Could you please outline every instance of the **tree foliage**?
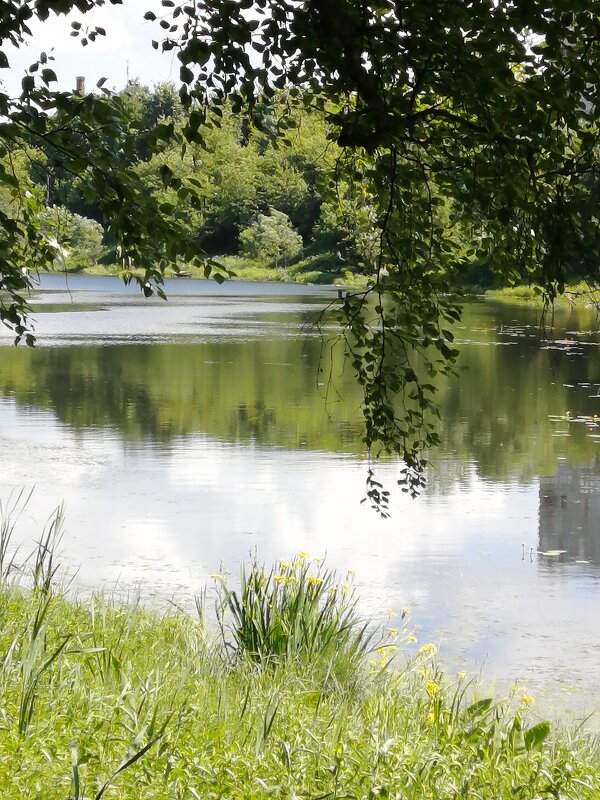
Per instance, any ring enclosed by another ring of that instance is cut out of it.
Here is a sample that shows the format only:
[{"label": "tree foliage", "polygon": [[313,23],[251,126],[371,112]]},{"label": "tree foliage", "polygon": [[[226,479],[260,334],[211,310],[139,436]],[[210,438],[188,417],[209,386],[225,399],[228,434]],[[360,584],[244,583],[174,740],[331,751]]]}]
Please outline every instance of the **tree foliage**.
[{"label": "tree foliage", "polygon": [[282,261],[284,265],[291,258],[297,255],[302,248],[302,237],[295,232],[287,215],[282,212],[271,210],[269,214],[260,214],[255,222],[243,231],[240,238],[245,252],[251,255],[261,258],[273,259],[276,268]]},{"label": "tree foliage", "polygon": [[72,213],[60,206],[55,206],[42,213],[40,218],[41,224],[41,230],[49,242],[55,248],[55,263],[61,268],[66,270],[77,271],[85,267],[97,264],[106,252],[103,243],[103,230],[101,225],[94,220]]},{"label": "tree foliage", "polygon": [[[23,81],[23,95],[15,100],[0,94],[1,183],[13,193],[19,214],[3,219],[2,288],[9,292],[0,316],[21,335],[26,332],[23,265],[42,265],[49,258],[28,186],[16,180],[10,163],[15,149],[33,140],[51,150],[63,169],[79,177],[115,241],[119,257],[126,269],[139,268],[138,280],[146,292],[158,285],[167,266],[178,259],[199,259],[199,244],[173,212],[181,201],[202,209],[196,178],[181,178],[164,162],[157,172],[172,201],[143,192],[139,174],[127,158],[136,149],[147,162],[159,158],[168,142],[202,147],[206,123],[218,125],[224,109],[245,113],[251,126],[284,141],[296,122],[291,112],[265,119],[264,103],[282,91],[290,108],[302,103],[322,109],[332,127],[331,136],[345,152],[338,162],[338,180],[355,199],[364,190],[373,198],[372,219],[379,238],[362,265],[371,282],[366,292],[350,293],[332,310],[363,393],[365,444],[372,452],[399,454],[405,462],[404,483],[407,491],[418,491],[428,451],[436,442],[434,386],[427,376],[452,370],[456,357],[451,328],[461,312],[451,294],[474,258],[513,281],[537,282],[550,302],[563,288],[566,270],[584,254],[596,264],[598,220],[586,199],[597,178],[598,114],[595,91],[600,84],[600,25],[596,0],[297,0],[199,0],[192,5],[163,0],[166,15],[157,21],[156,47],[175,53],[180,64],[180,99],[186,114],[180,125],[160,118],[134,136],[127,125],[124,99],[105,95],[71,96],[50,91],[54,76],[45,56]],[[0,33],[15,44],[28,36],[27,19],[100,5],[100,0],[42,0],[35,4],[8,2]],[[368,495],[384,513],[387,495],[373,479]],[[116,163],[105,142],[119,135],[122,158]],[[105,32],[87,32],[86,41]]]}]

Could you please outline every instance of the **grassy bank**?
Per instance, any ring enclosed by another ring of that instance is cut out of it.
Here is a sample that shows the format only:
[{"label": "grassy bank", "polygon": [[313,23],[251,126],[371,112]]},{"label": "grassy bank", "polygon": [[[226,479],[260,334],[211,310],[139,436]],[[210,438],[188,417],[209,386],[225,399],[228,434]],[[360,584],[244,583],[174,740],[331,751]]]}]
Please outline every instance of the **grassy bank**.
[{"label": "grassy bank", "polygon": [[[321,285],[340,284],[353,287],[366,285],[366,279],[353,273],[345,267],[333,253],[319,252],[308,246],[298,257],[283,265],[278,265],[242,256],[229,255],[215,256],[214,261],[236,274],[234,280],[240,280],[258,282],[290,282]],[[120,275],[121,269],[115,264],[94,264],[87,267],[70,271],[82,274],[97,275]],[[204,279],[204,270],[195,268],[182,271],[185,276]]]},{"label": "grassy bank", "polygon": [[[234,273],[234,280],[257,282],[281,282],[324,285],[340,284],[350,288],[364,288],[368,282],[366,276],[355,273],[344,265],[334,253],[317,251],[314,247],[308,246],[288,264],[278,265],[239,255],[214,256],[214,261]],[[539,287],[526,285],[493,289],[465,288],[466,294],[484,295],[486,299],[501,302],[543,307],[543,297]],[[583,281],[566,285],[564,293],[556,297],[555,304],[560,307],[577,306],[591,306],[600,307],[600,288]],[[93,275],[121,275],[121,268],[115,264],[95,264],[71,272]],[[191,268],[181,272],[185,277],[205,279],[203,269]]]},{"label": "grassy bank", "polygon": [[0,619],[0,789],[3,800],[30,798],[65,800],[69,797],[166,799],[335,798],[375,799],[458,798],[597,798],[600,794],[600,768],[596,743],[584,734],[550,733],[548,724],[527,719],[527,697],[511,709],[488,698],[474,700],[467,680],[446,684],[435,660],[435,648],[424,645],[410,665],[393,656],[403,631],[372,634],[359,618],[347,576],[337,576],[300,555],[293,564],[280,563],[269,573],[252,564],[241,577],[241,588],[231,593],[223,576],[216,576],[218,633],[199,616],[195,619],[172,607],[163,614],[134,605],[113,604],[100,597],[80,602],[53,589],[54,563],[44,543],[30,564],[13,572],[5,546],[0,547]]},{"label": "grassy bank", "polygon": [[[542,295],[537,287],[525,285],[485,291],[485,298],[502,302],[517,303],[542,307],[543,303]],[[600,290],[584,282],[567,285],[564,293],[556,299],[555,304],[559,306],[598,306],[600,302]]]},{"label": "grassy bank", "polygon": [[361,287],[366,285],[367,279],[363,276],[355,274],[344,266],[334,254],[326,252],[319,252],[309,247],[304,250],[302,254],[286,265],[275,267],[274,264],[266,265],[262,262],[241,256],[223,256],[215,259],[229,269],[234,271],[238,280],[262,281],[277,281],[324,285],[341,284],[350,287]]}]

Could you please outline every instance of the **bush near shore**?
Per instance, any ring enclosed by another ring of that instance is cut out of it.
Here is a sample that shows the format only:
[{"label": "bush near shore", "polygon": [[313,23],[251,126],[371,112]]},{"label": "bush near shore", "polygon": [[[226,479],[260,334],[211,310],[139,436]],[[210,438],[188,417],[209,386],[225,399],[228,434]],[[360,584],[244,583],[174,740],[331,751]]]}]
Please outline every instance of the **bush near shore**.
[{"label": "bush near shore", "polygon": [[424,645],[410,662],[401,658],[402,642],[409,634],[401,629],[382,632],[364,624],[357,609],[351,575],[340,576],[302,554],[267,571],[255,562],[243,569],[235,591],[229,588],[227,575],[215,575],[217,626],[204,623],[206,603],[198,602],[199,615],[193,617],[173,607],[162,613],[134,603],[112,603],[102,596],[80,601],[58,590],[50,530],[29,562],[17,566],[4,537],[0,539],[0,795],[3,800],[89,798],[163,800],[250,800],[254,798],[396,800],[471,798],[481,800],[600,797],[600,766],[597,742],[585,733],[552,732],[548,723],[528,719],[527,697],[517,706],[475,697],[467,678],[447,682],[436,662],[434,646]]}]

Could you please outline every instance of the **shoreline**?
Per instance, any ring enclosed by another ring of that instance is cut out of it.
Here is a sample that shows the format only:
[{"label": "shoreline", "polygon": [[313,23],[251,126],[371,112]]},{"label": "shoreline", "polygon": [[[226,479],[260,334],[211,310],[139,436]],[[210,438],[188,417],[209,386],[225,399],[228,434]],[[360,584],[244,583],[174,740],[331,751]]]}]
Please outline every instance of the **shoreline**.
[{"label": "shoreline", "polygon": [[[452,680],[443,675],[434,645],[424,644],[412,659],[399,658],[407,634],[402,625],[391,637],[372,638],[353,611],[353,597],[338,590],[347,576],[332,576],[299,553],[292,564],[280,561],[270,572],[254,562],[245,568],[240,589],[229,590],[224,574],[212,576],[220,590],[222,639],[206,623],[206,601],[198,601],[196,618],[173,606],[167,611],[149,610],[139,604],[111,602],[98,594],[86,600],[70,598],[55,588],[55,570],[49,548],[27,566],[27,586],[11,584],[4,568],[0,604],[5,622],[0,637],[6,656],[1,665],[3,718],[0,785],[7,800],[38,796],[43,784],[46,798],[94,796],[104,786],[114,787],[120,798],[212,797],[257,798],[271,792],[275,797],[392,797],[395,790],[407,797],[443,796],[457,786],[468,786],[470,795],[489,798],[513,797],[516,784],[528,797],[549,795],[551,781],[564,799],[595,798],[600,790],[600,755],[598,739],[580,726],[553,724],[538,716],[534,700],[519,687],[508,697],[496,698],[463,674]],[[327,626],[318,627],[322,608],[327,608]]]},{"label": "shoreline", "polygon": [[[366,288],[368,280],[365,276],[353,274],[349,271],[337,273],[331,271],[307,270],[298,269],[296,265],[275,268],[244,257],[232,256],[223,256],[214,258],[215,263],[235,272],[229,280],[256,283],[278,283],[323,286],[350,290]],[[471,299],[476,299],[525,306],[544,308],[543,298],[536,286],[518,286],[496,289],[466,288],[462,294],[456,294],[459,302],[467,302]],[[554,307],[600,307],[600,288],[591,287],[584,283],[580,282],[567,285],[563,294],[559,295],[554,302]],[[48,270],[45,274],[108,276],[120,277],[123,271],[115,265],[95,265],[74,270]],[[165,278],[210,281],[199,268],[177,272],[171,271]],[[316,257],[310,257],[298,263],[302,266],[312,261]],[[323,254],[323,258],[328,258],[328,254]]]}]

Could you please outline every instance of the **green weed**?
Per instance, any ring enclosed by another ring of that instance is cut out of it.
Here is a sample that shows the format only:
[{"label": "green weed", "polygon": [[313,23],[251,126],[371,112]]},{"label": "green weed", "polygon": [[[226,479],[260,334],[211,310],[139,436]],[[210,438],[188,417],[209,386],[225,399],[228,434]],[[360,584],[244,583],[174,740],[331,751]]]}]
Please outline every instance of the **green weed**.
[{"label": "green weed", "polygon": [[225,647],[264,664],[272,661],[283,662],[297,659],[319,664],[355,670],[364,664],[367,653],[373,648],[374,634],[358,613],[356,599],[349,575],[344,578],[324,566],[323,561],[310,561],[302,553],[290,563],[282,560],[268,571],[255,560],[241,568],[239,590],[229,590],[223,575],[217,578],[218,603],[217,615]]},{"label": "green weed", "polygon": [[[527,702],[516,706],[476,695],[468,680],[447,681],[440,671],[433,646],[423,646],[412,661],[389,662],[386,640],[376,647],[358,613],[351,588],[326,568],[303,559],[266,572],[255,560],[243,570],[240,587],[229,589],[219,578],[221,623],[227,645],[199,620],[175,610],[164,613],[95,596],[82,602],[59,591],[54,580],[56,562],[47,556],[37,588],[21,582],[13,570],[0,587],[0,793],[3,800],[110,800],[257,800],[261,798],[341,800],[513,800],[591,800],[600,796],[600,761],[597,741],[582,730],[552,732],[547,721],[532,718]],[[335,663],[337,680],[329,679]]]}]

